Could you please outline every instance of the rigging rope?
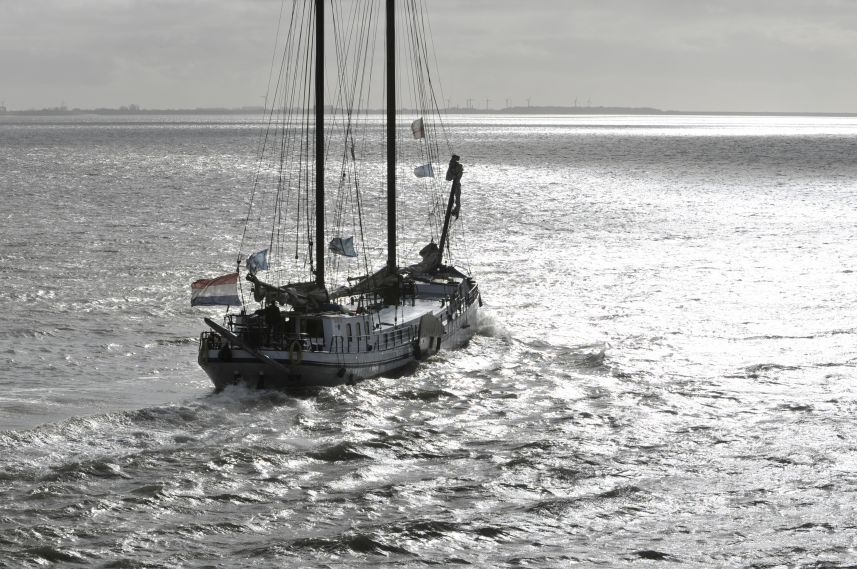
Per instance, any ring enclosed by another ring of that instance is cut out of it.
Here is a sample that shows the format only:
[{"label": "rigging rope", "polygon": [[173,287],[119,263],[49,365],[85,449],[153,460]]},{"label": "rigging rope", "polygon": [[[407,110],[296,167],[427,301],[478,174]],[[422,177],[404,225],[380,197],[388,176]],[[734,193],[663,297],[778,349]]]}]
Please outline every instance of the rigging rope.
[{"label": "rigging rope", "polygon": [[[278,284],[283,279],[292,283],[296,271],[315,271],[314,247],[328,247],[328,243],[315,243],[314,180],[325,172],[316,170],[314,157],[313,83],[315,10],[313,0],[292,0],[288,14],[283,0],[278,18],[275,50],[282,54],[274,80],[276,56],[272,56],[257,160],[236,262],[240,265],[245,247],[267,241],[270,262]],[[339,160],[335,181],[330,177],[332,215],[326,220],[325,237],[353,235],[359,258],[355,263],[328,250],[326,254],[327,280],[333,283],[337,273],[358,269],[371,274],[385,247],[376,242],[383,233],[379,216],[386,208],[382,187],[383,126],[371,102],[386,99],[384,76],[376,77],[376,67],[384,69],[378,53],[384,43],[382,2],[375,0],[330,0],[333,29],[329,36],[335,65],[329,66],[337,81],[326,81],[329,106],[325,144],[325,164]],[[397,25],[401,31],[397,36],[397,90],[400,106],[408,108],[424,121],[424,138],[413,140],[407,128],[397,129],[397,178],[400,188],[396,199],[409,207],[398,208],[397,225],[401,259],[409,258],[415,249],[420,249],[429,235],[436,242],[441,231],[449,188],[443,177],[446,160],[441,158],[441,143],[452,153],[438,98],[440,83],[433,78],[432,67],[438,65],[424,0],[397,0]],[[435,167],[435,177],[414,178],[412,168],[429,162]],[[419,217],[414,207],[417,197],[427,200],[427,208]],[[290,250],[294,261],[291,270],[284,266]],[[378,177],[382,180],[378,186],[363,182]],[[450,230],[450,235],[460,236],[463,226]],[[274,167],[265,167],[266,159],[273,159]],[[252,226],[260,227],[258,236]],[[379,215],[365,215],[371,210]]]}]

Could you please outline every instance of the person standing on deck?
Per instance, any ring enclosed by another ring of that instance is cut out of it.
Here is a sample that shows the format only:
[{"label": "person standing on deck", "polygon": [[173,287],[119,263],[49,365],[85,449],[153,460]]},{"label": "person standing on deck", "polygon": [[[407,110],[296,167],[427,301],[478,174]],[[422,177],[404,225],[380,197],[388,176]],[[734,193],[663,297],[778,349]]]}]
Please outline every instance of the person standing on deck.
[{"label": "person standing on deck", "polygon": [[452,189],[454,197],[454,206],[452,212],[456,219],[458,218],[460,209],[460,203],[461,185],[460,181],[463,174],[463,167],[459,161],[460,157],[455,154],[453,154],[449,163],[448,169],[445,177],[447,181],[452,181]]}]

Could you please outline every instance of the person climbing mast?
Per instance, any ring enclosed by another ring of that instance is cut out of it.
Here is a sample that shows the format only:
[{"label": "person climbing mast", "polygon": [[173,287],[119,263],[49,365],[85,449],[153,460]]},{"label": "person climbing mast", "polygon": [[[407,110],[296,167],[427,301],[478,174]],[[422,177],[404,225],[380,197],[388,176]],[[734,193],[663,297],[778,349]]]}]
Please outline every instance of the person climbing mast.
[{"label": "person climbing mast", "polygon": [[461,185],[460,181],[463,174],[463,167],[459,161],[460,157],[454,153],[451,158],[445,178],[448,181],[452,181],[452,189],[454,197],[454,207],[451,214],[457,219],[459,215],[460,207],[460,203]]}]

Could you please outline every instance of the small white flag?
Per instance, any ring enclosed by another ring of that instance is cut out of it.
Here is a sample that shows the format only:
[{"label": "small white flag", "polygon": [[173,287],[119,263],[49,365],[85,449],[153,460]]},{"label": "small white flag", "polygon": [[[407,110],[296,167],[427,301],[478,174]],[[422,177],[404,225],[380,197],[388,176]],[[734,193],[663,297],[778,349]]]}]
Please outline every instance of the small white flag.
[{"label": "small white flag", "polygon": [[420,118],[413,121],[411,125],[411,128],[413,136],[416,139],[425,138],[425,133],[423,120],[424,119]]},{"label": "small white flag", "polygon": [[422,165],[415,168],[414,171],[415,176],[419,178],[426,177],[434,177],[434,175],[432,163],[429,163]]},{"label": "small white flag", "polygon": [[353,237],[342,238],[338,237],[331,240],[329,244],[329,250],[334,253],[348,257],[358,257],[357,253],[354,248],[353,243]]},{"label": "small white flag", "polygon": [[248,257],[245,264],[247,269],[250,273],[254,274],[260,270],[268,270],[269,267],[267,259],[268,248],[263,250],[259,251]]}]

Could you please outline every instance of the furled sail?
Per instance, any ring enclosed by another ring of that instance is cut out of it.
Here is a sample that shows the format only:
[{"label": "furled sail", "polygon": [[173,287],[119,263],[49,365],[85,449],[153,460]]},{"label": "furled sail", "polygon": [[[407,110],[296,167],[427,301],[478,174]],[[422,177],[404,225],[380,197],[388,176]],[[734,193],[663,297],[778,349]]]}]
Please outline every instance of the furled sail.
[{"label": "furled sail", "polygon": [[261,281],[251,273],[245,278],[253,284],[253,295],[256,302],[264,302],[269,305],[275,303],[292,306],[295,310],[302,311],[318,310],[322,305],[328,303],[328,296],[325,289],[318,286],[316,282],[293,283],[283,286],[275,286]]},{"label": "furled sail", "polygon": [[432,242],[421,249],[419,253],[422,258],[421,262],[409,266],[403,271],[413,274],[425,274],[430,273],[439,267],[442,259],[441,252],[437,244]]},{"label": "furled sail", "polygon": [[352,295],[357,295],[374,291],[378,291],[391,286],[398,286],[399,276],[397,272],[391,272],[387,266],[372,274],[358,278],[356,284],[349,286],[344,286],[337,289],[330,294],[331,299],[339,298]]}]

